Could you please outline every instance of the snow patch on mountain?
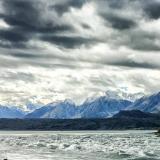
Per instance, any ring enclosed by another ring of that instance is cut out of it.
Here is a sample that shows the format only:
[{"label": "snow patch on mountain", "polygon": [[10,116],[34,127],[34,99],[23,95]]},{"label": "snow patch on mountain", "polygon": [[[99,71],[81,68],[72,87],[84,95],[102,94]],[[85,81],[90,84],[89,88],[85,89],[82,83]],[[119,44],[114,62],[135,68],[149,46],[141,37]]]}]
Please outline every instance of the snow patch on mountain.
[{"label": "snow patch on mountain", "polygon": [[17,107],[9,107],[1,105],[0,106],[0,118],[23,118],[25,114],[26,113]]},{"label": "snow patch on mountain", "polygon": [[103,96],[94,100],[89,102],[90,101],[84,102],[81,106],[77,107],[79,108],[79,111],[77,117],[82,118],[105,118],[110,117],[129,106],[131,103],[130,101],[118,99],[109,98],[105,96]]},{"label": "snow patch on mountain", "polygon": [[104,96],[94,99],[85,101],[82,105],[78,106],[74,105],[76,104],[70,100],[66,100],[62,102],[57,102],[51,103],[39,109],[38,109],[31,113],[26,116],[26,118],[45,118],[64,119],[83,118],[105,118],[110,117],[115,114],[127,107],[127,106],[131,104],[132,103],[126,100],[121,100],[111,99],[105,96]]},{"label": "snow patch on mountain", "polygon": [[149,96],[145,96],[135,101],[133,104],[126,108],[128,110],[139,110],[145,112],[156,113],[160,112],[160,92]]},{"label": "snow patch on mountain", "polygon": [[70,100],[67,100],[58,102],[50,103],[39,109],[38,109],[31,113],[26,116],[26,118],[45,118],[62,119],[70,119],[74,117],[75,115],[76,110],[76,106],[75,103]]}]

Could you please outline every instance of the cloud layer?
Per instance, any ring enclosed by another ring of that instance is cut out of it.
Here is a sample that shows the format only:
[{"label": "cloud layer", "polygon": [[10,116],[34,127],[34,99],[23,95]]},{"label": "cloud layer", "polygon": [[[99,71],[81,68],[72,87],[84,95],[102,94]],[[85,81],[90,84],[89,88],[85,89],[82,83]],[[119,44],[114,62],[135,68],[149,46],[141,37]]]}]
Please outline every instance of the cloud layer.
[{"label": "cloud layer", "polygon": [[36,0],[2,0],[0,3],[0,88],[0,102],[4,104],[11,104],[24,105],[28,99],[37,103],[46,103],[67,98],[71,98],[78,102],[83,101],[85,97],[100,94],[108,90],[125,90],[127,92],[135,93],[137,92],[152,93],[160,90],[160,65],[159,61],[160,57],[160,0],[118,0],[75,0]]}]

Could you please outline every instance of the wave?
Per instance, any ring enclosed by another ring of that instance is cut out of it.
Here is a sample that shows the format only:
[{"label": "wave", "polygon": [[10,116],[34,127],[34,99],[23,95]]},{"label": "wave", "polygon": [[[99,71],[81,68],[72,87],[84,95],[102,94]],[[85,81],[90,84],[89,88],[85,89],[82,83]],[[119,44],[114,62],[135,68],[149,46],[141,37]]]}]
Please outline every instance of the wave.
[{"label": "wave", "polygon": [[90,160],[91,159],[93,160],[97,158],[101,158],[101,160],[105,159],[106,157],[110,157],[111,160],[114,160],[118,158],[126,160],[131,159],[136,160],[145,158],[145,159],[160,159],[160,139],[154,135],[150,134],[143,133],[133,134],[130,133],[126,134],[119,133],[101,134],[86,134],[78,135],[70,133],[71,134],[56,134],[52,135],[48,134],[40,135],[8,135],[10,136],[5,135],[1,135],[0,138],[1,145],[0,146],[0,151],[5,150],[9,156],[13,156],[16,160],[15,154],[22,158],[27,155],[33,158],[34,156],[43,158],[48,156],[49,158],[53,159],[53,156],[58,156],[60,160],[63,156],[73,157],[76,159],[74,156],[84,156]]}]

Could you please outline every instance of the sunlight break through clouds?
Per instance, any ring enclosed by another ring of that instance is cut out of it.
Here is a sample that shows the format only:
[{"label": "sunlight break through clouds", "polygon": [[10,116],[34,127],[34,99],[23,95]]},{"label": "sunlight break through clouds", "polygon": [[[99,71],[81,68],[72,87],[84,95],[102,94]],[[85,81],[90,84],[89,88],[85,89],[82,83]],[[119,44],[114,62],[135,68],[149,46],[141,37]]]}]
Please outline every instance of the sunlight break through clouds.
[{"label": "sunlight break through clouds", "polygon": [[0,104],[23,105],[29,101],[45,104],[57,100],[72,99],[80,104],[87,97],[102,94],[107,90],[113,90],[124,91],[130,93],[142,92],[146,94],[150,94],[160,90],[160,19],[160,1],[158,0],[101,0],[45,0],[1,0],[0,5]]}]

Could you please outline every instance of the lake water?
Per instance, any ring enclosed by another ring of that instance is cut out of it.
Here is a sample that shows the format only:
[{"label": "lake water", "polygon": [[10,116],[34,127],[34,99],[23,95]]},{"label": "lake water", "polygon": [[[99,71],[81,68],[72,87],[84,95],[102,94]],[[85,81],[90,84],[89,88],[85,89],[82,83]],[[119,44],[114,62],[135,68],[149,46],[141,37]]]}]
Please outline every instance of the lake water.
[{"label": "lake water", "polygon": [[153,134],[154,131],[86,131],[56,132],[34,132],[28,131],[20,132],[10,131],[4,132],[0,132],[0,160],[6,158],[6,157],[10,160],[160,160],[160,138]]}]

